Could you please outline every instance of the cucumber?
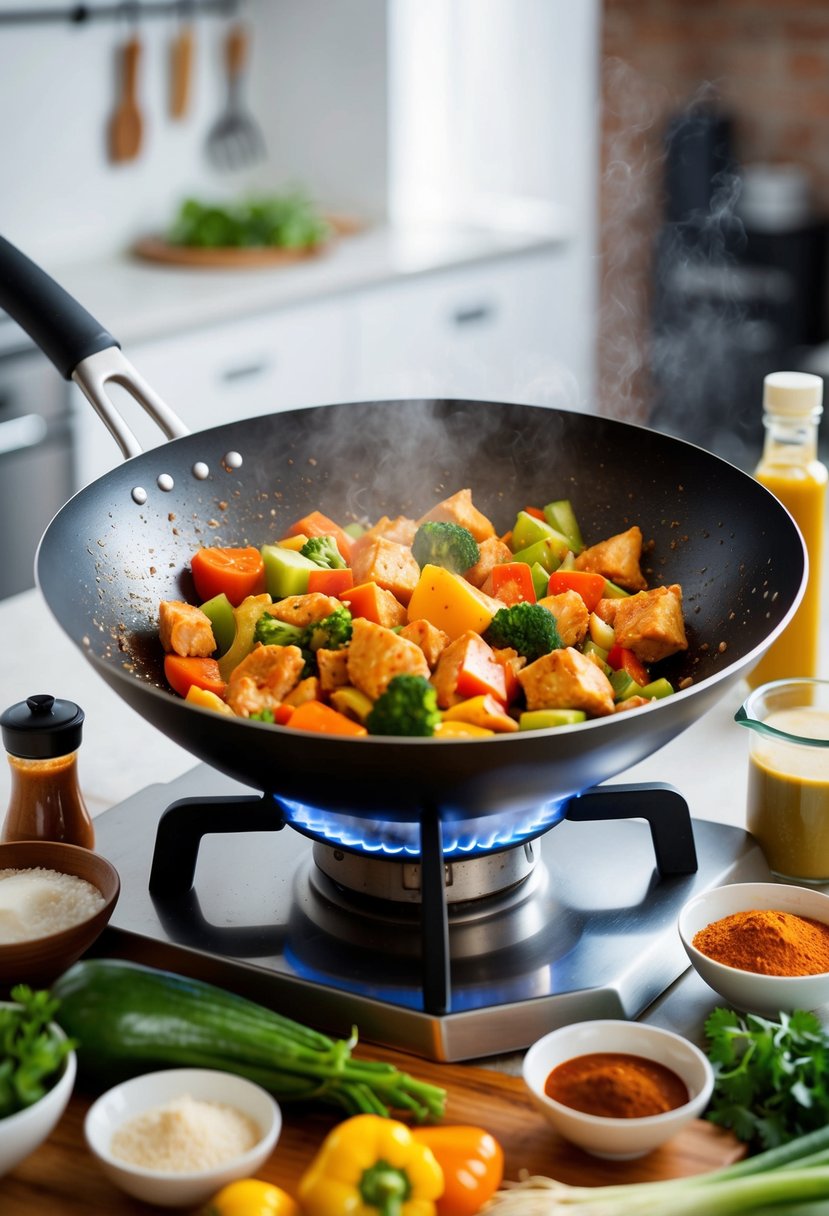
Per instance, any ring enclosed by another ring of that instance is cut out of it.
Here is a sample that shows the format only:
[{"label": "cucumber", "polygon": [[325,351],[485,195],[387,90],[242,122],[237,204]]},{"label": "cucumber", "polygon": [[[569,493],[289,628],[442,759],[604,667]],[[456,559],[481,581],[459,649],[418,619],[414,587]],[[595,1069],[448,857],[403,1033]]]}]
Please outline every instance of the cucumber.
[{"label": "cucumber", "polygon": [[59,1004],[56,1021],[76,1044],[80,1073],[91,1087],[107,1088],[124,1079],[161,1067],[202,1067],[231,1072],[256,1082],[282,1101],[315,1099],[337,1105],[351,1113],[368,1112],[387,1115],[392,1105],[412,1111],[419,1120],[443,1114],[446,1091],[379,1062],[352,1060],[351,1053],[357,1034],[339,1042],[253,1002],[212,985],[123,960],[93,958],[78,962],[58,979],[50,991]]}]

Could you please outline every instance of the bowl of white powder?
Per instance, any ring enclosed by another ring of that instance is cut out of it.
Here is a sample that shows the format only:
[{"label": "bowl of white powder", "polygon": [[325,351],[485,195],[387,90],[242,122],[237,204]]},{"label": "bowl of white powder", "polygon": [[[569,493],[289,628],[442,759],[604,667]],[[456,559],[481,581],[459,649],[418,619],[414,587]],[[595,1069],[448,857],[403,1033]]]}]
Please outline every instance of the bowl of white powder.
[{"label": "bowl of white powder", "polygon": [[86,951],[100,935],[110,919],[120,892],[119,875],[114,866],[102,856],[90,850],[69,844],[43,841],[22,841],[0,844],[0,990],[5,991],[17,983],[24,982],[34,987],[47,987]]},{"label": "bowl of white powder", "polygon": [[282,1121],[280,1106],[263,1088],[241,1077],[215,1069],[168,1069],[145,1074],[114,1086],[95,1101],[85,1117],[84,1129],[87,1145],[108,1178],[125,1192],[148,1203],[169,1207],[200,1205],[228,1183],[239,1178],[254,1176],[271,1154],[281,1133]]}]

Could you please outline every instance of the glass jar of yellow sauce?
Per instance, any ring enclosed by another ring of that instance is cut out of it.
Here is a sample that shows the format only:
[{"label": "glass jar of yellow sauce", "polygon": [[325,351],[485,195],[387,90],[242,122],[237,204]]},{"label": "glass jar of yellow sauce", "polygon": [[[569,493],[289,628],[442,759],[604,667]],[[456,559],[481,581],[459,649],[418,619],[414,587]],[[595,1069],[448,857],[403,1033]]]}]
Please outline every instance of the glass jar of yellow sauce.
[{"label": "glass jar of yellow sauce", "polygon": [[829,681],[805,679],[776,681],[755,690],[738,710],[734,720],[751,730],[746,819],[747,829],[759,843],[771,871],[779,877],[809,884],[829,883]]},{"label": "glass jar of yellow sauce", "polygon": [[828,473],[825,465],[818,460],[818,428],[822,410],[823,379],[819,376],[795,372],[776,372],[764,377],[764,411],[765,439],[763,455],[755,472],[756,479],[773,493],[794,518],[803,536],[808,556],[809,572],[804,596],[792,619],[748,676],[750,687],[757,687],[772,680],[814,676],[819,672],[820,598]]}]

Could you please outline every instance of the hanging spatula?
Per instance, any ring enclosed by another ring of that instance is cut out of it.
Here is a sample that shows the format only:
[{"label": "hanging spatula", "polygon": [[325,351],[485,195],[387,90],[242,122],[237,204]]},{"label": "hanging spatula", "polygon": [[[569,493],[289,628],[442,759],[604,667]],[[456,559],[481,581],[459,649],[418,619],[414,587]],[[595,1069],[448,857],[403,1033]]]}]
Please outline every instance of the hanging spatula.
[{"label": "hanging spatula", "polygon": [[234,23],[228,31],[225,42],[225,64],[228,94],[225,109],[208,133],[206,149],[208,157],[215,167],[223,170],[238,169],[262,159],[265,154],[265,144],[261,129],[244,108],[242,101],[242,86],[248,51],[248,35],[241,23]]},{"label": "hanging spatula", "polygon": [[138,36],[133,34],[119,49],[119,67],[120,95],[109,125],[109,149],[110,159],[115,162],[129,161],[137,156],[141,147],[143,131],[143,121],[137,98],[138,71],[142,48]]}]

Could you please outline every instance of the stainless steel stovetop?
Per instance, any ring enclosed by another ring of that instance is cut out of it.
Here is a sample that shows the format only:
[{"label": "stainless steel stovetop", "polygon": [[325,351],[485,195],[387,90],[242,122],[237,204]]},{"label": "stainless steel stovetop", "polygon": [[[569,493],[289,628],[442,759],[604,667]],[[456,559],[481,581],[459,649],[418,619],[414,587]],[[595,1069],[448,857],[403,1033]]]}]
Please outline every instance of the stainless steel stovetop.
[{"label": "stainless steel stovetop", "polygon": [[[664,876],[656,866],[649,824],[638,818],[593,822],[564,821],[520,849],[508,864],[517,866],[514,883],[485,899],[449,902],[449,989],[445,1007],[436,1012],[423,992],[423,935],[418,904],[385,903],[353,896],[336,881],[338,863],[349,863],[348,853],[321,847],[290,827],[277,831],[244,830],[205,835],[199,843],[193,887],[162,895],[149,892],[158,825],[168,806],[180,799],[251,796],[253,792],[202,764],[171,783],[149,787],[95,819],[97,847],[119,870],[123,889],[112,920],[97,949],[214,982],[344,1038],[356,1024],[362,1039],[404,1049],[435,1060],[457,1061],[521,1050],[546,1031],[567,1022],[594,1017],[638,1017],[688,966],[675,925],[680,907],[694,892],[726,882],[769,879],[768,867],[753,839],[740,829],[701,820],[692,821],[698,867],[695,873]],[[462,891],[466,862],[447,864],[446,882]]]}]

